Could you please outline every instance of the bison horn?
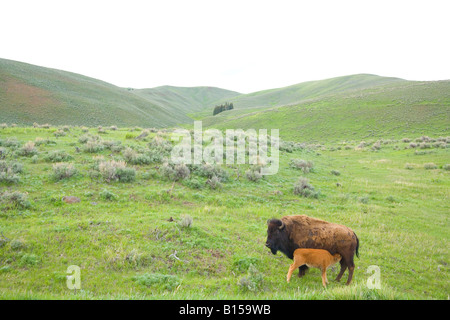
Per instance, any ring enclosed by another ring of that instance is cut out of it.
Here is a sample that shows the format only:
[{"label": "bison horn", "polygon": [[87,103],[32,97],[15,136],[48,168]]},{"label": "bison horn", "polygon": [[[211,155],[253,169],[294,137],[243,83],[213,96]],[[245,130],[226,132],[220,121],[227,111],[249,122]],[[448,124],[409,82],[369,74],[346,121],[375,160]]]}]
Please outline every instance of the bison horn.
[{"label": "bison horn", "polygon": [[278,228],[281,230],[285,227],[285,223],[282,221],[281,220],[281,224]]}]

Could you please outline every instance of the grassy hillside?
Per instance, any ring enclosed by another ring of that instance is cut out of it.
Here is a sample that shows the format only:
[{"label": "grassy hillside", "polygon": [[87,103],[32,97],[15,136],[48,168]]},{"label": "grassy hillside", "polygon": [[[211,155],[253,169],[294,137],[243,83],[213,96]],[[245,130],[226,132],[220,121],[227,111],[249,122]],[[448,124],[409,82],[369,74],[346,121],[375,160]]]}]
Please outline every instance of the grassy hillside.
[{"label": "grassy hillside", "polygon": [[[166,154],[170,144],[170,131],[152,133],[142,141],[132,139],[141,132],[125,128],[100,134],[96,128],[63,127],[65,135],[53,136],[56,128],[0,128],[1,168],[11,167],[0,174],[0,299],[7,299],[316,299],[447,299],[449,278],[448,192],[450,185],[449,138],[426,137],[427,148],[412,147],[409,142],[385,140],[379,147],[373,148],[374,139],[361,149],[349,144],[298,147],[280,153],[279,173],[253,182],[246,177],[247,166],[228,165],[215,170],[222,179],[221,187],[213,188],[204,175],[206,167],[194,168],[176,182],[157,156]],[[267,218],[303,214],[350,226],[360,238],[360,258],[355,260],[354,282],[349,287],[333,281],[338,272],[338,267],[328,270],[329,287],[322,289],[319,270],[312,268],[304,278],[294,277],[288,285],[284,279],[291,261],[279,252],[275,257],[265,246]],[[69,290],[66,285],[67,267],[74,264],[81,268],[81,290]],[[305,197],[292,193],[298,177],[306,177],[315,190],[315,197]],[[128,161],[119,181],[113,180],[107,165],[110,159]],[[381,289],[369,289],[367,268],[373,265],[380,267]],[[303,171],[292,167],[291,160],[302,159],[312,162],[312,170]],[[61,200],[65,196],[78,196],[81,202],[68,204]],[[63,166],[73,169],[61,172]]]},{"label": "grassy hillside", "polygon": [[32,125],[35,121],[40,124],[47,123],[57,125],[61,124],[82,125],[109,125],[128,126],[165,127],[193,121],[187,114],[191,112],[200,110],[214,100],[236,95],[238,93],[227,90],[209,87],[178,88],[174,87],[161,87],[153,89],[137,90],[121,88],[102,81],[76,74],[3,59],[0,59],[0,122]]},{"label": "grassy hillside", "polygon": [[[285,87],[265,90],[247,94],[243,94],[238,96],[222,100],[222,102],[228,101],[234,104],[235,110],[248,109],[249,112],[254,111],[255,108],[280,106],[297,103],[302,101],[332,94],[345,92],[351,90],[367,88],[381,85],[392,84],[406,81],[398,78],[384,77],[368,74],[357,74],[322,80],[305,82]],[[199,115],[208,116],[212,114],[212,110],[210,114],[200,113]]]},{"label": "grassy hillside", "polygon": [[189,114],[205,110],[209,114],[216,102],[222,99],[228,99],[240,95],[240,93],[219,88],[213,87],[184,87],[163,86],[154,88],[134,90],[134,93],[158,105],[165,106],[169,106],[174,113]]},{"label": "grassy hillside", "polygon": [[442,135],[448,135],[450,119],[450,80],[430,82],[396,81],[387,84],[364,89],[356,89],[313,99],[309,99],[298,104],[259,110],[250,113],[246,110],[235,110],[227,111],[215,116],[210,116],[203,119],[203,127],[228,128],[275,128],[280,129],[280,135],[289,140],[313,142],[336,142],[342,140],[361,140],[373,138],[401,138],[410,136],[427,135],[437,136]]}]

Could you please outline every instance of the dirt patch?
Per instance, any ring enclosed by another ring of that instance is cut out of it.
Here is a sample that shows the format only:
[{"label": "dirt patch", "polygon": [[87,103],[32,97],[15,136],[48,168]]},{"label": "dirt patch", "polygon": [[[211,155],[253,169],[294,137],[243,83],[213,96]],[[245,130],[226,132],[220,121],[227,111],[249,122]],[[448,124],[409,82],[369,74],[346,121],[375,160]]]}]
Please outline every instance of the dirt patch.
[{"label": "dirt patch", "polygon": [[2,85],[5,95],[7,103],[8,104],[16,108],[20,108],[26,110],[27,113],[34,114],[41,114],[43,109],[47,109],[51,106],[58,104],[58,102],[52,95],[49,91],[33,86],[24,83],[16,79],[9,78],[5,80],[5,81]]}]

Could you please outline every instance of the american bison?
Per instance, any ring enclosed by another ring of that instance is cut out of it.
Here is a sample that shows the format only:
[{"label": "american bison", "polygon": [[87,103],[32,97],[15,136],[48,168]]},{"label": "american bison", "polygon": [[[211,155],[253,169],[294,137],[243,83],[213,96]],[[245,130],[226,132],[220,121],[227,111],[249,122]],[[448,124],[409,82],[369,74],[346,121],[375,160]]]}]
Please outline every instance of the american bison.
[{"label": "american bison", "polygon": [[[299,248],[323,249],[328,251],[333,255],[338,252],[342,257],[340,261],[341,269],[335,281],[340,281],[343,274],[348,267],[349,271],[347,285],[351,283],[354,269],[354,262],[353,260],[355,252],[358,257],[359,241],[355,233],[349,228],[345,226],[328,222],[303,215],[296,215],[294,216],[285,216],[280,219],[272,219],[268,220],[267,240],[265,245],[275,254],[279,251],[285,254],[288,258],[293,259],[294,251]],[[303,276],[308,268],[305,264],[299,268],[299,276]]]},{"label": "american bison", "polygon": [[291,265],[288,272],[287,277],[287,282],[289,283],[293,272],[295,269],[305,264],[308,267],[315,267],[320,269],[322,273],[322,283],[325,288],[328,282],[326,272],[328,268],[341,260],[341,255],[337,253],[332,256],[327,250],[319,249],[305,249],[299,248],[294,251],[294,261]]}]

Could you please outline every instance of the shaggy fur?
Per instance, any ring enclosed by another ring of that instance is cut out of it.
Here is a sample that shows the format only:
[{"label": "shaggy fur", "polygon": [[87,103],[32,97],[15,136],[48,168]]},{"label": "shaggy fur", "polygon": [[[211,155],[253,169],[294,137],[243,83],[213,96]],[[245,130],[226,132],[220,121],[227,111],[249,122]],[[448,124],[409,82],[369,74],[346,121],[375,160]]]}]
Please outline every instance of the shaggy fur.
[{"label": "shaggy fur", "polygon": [[287,282],[289,283],[294,270],[303,265],[305,265],[308,267],[312,267],[319,268],[322,273],[322,283],[325,288],[328,282],[326,272],[328,268],[336,263],[341,260],[341,255],[337,253],[332,256],[327,250],[317,249],[296,249],[294,252],[294,261],[291,265],[288,272],[287,277]]},{"label": "shaggy fur", "polygon": [[[353,259],[355,252],[358,257],[359,241],[355,233],[349,228],[345,226],[328,222],[303,215],[297,215],[293,216],[286,216],[279,219],[272,219],[268,221],[268,237],[265,245],[275,254],[279,251],[283,252],[286,256],[292,259],[295,250],[299,248],[324,249],[328,251],[333,255],[338,252],[342,257],[340,263],[341,269],[336,279],[338,282],[347,268],[349,269],[347,284],[351,284],[354,268],[354,263]],[[308,268],[306,265],[299,268],[299,276],[303,276]]]}]

